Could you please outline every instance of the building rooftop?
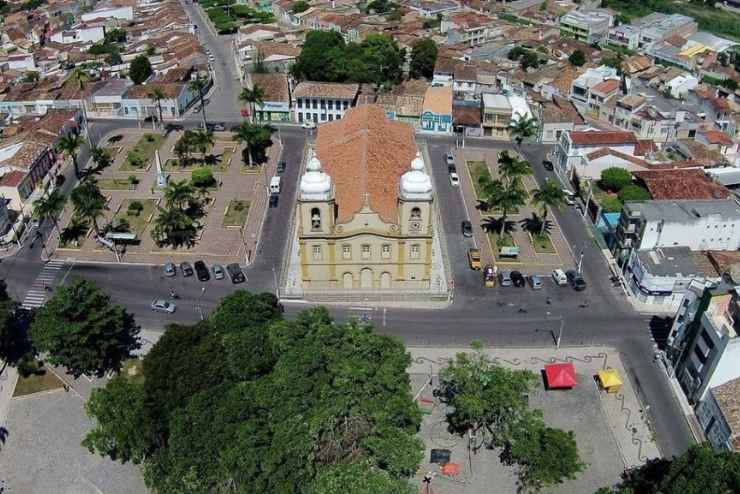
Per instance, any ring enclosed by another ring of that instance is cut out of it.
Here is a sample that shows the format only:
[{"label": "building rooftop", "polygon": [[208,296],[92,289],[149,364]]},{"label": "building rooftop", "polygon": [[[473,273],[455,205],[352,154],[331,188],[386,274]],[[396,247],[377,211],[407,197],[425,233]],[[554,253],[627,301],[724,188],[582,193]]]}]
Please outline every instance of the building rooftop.
[{"label": "building rooftop", "polygon": [[618,131],[572,131],[570,134],[571,141],[576,145],[581,146],[602,146],[626,144],[637,144],[637,139],[632,132]]},{"label": "building rooftop", "polygon": [[731,431],[730,437],[731,445],[735,451],[740,451],[740,378],[736,378],[711,389],[711,391]]},{"label": "building rooftop", "polygon": [[401,175],[407,171],[417,152],[413,129],[410,125],[388,119],[381,105],[363,105],[348,110],[342,119],[320,125],[316,142],[316,155],[325,171],[334,181],[337,210],[337,223],[346,223],[366,205],[378,214],[383,221],[398,225],[398,196]]},{"label": "building rooftop", "polygon": [[713,270],[708,262],[697,262],[697,257],[702,255],[691,251],[688,247],[682,246],[675,247],[664,247],[659,249],[645,250],[640,250],[636,252],[637,256],[647,272],[654,276],[670,277],[679,276],[686,278],[694,277],[699,278],[711,277],[714,278],[718,277],[717,273]]},{"label": "building rooftop", "polygon": [[624,208],[626,213],[639,212],[647,221],[655,221],[664,220],[668,222],[685,223],[693,223],[697,218],[718,216],[727,221],[740,220],[740,205],[733,199],[721,199],[719,200],[656,200],[637,202],[626,202]]},{"label": "building rooftop", "polygon": [[289,88],[286,74],[280,73],[250,73],[249,77],[253,86],[258,86],[263,90],[264,94],[263,100],[274,102],[289,102]]},{"label": "building rooftop", "polygon": [[423,110],[426,111],[441,115],[451,115],[452,111],[452,86],[443,86],[441,87],[430,87],[426,90],[423,105]]},{"label": "building rooftop", "polygon": [[325,82],[317,82],[305,81],[299,83],[294,89],[293,93],[295,98],[316,97],[347,99],[354,99],[357,95],[359,88],[358,84],[329,83]]},{"label": "building rooftop", "polygon": [[676,170],[646,171],[633,172],[635,176],[644,182],[653,199],[658,200],[702,200],[725,199],[732,197],[731,191],[722,185],[709,178],[702,169],[676,169]]},{"label": "building rooftop", "polygon": [[511,110],[511,105],[508,98],[501,94],[483,93],[483,104],[484,108],[498,109]]}]

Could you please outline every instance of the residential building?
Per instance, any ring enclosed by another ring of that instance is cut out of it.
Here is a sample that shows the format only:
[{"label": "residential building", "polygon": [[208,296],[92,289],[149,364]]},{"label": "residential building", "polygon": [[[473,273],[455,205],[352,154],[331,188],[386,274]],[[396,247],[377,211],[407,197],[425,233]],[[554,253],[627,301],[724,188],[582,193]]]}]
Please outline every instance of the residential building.
[{"label": "residential building", "polygon": [[620,91],[620,81],[616,79],[607,79],[590,88],[588,95],[588,109],[597,115],[603,114],[607,109],[608,105],[613,98],[617,97]]},{"label": "residential building", "polygon": [[734,251],[740,248],[740,205],[733,199],[720,199],[716,200],[656,200],[625,203],[616,233],[617,243],[614,249],[614,254],[620,265],[624,265],[631,252],[637,250],[647,250],[667,247],[686,246],[693,251],[722,250]]},{"label": "residential building", "polygon": [[427,132],[442,133],[450,133],[452,130],[452,104],[453,98],[452,87],[448,86],[430,87],[426,90],[423,103],[420,124],[420,129]]},{"label": "residential building", "polygon": [[464,136],[475,137],[483,136],[481,122],[481,109],[480,102],[475,100],[457,100],[453,102],[453,128],[456,133]]},{"label": "residential building", "polygon": [[454,70],[453,77],[453,89],[455,98],[460,99],[475,99],[478,87],[477,80],[477,68],[473,65],[461,64],[457,64]]},{"label": "residential building", "polygon": [[725,156],[736,153],[738,146],[727,134],[719,130],[713,128],[711,129],[700,130],[696,135],[696,141],[697,141],[705,146],[709,149],[718,151]]},{"label": "residential building", "polygon": [[299,123],[310,121],[320,123],[341,119],[348,109],[355,105],[359,90],[359,84],[350,84],[315,82],[304,81],[299,83],[293,90],[293,98],[296,104],[293,109],[295,121]]},{"label": "residential building", "polygon": [[583,11],[575,10],[562,16],[559,22],[560,32],[561,36],[571,37],[588,44],[598,43],[607,37],[609,29],[613,23],[613,17],[609,12],[600,10]]},{"label": "residential building", "polygon": [[[191,90],[188,84],[181,83],[151,82],[147,84],[128,86],[121,99],[121,106],[122,112],[117,112],[120,118],[140,119],[150,116],[160,118],[159,108],[162,110],[161,117],[164,121],[182,118],[186,110],[198,97],[197,92]],[[159,102],[151,96],[155,89],[159,89],[164,96]],[[96,112],[103,110],[102,97],[95,100],[99,102],[95,107]]]},{"label": "residential building", "polygon": [[483,111],[482,124],[484,136],[488,136],[503,140],[509,140],[509,126],[511,123],[513,114],[511,105],[507,96],[500,94],[483,93]]},{"label": "residential building", "polygon": [[61,28],[56,31],[49,33],[49,39],[54,42],[65,44],[77,43],[90,44],[103,40],[105,35],[105,25],[98,23],[92,23],[90,24],[78,24],[65,29]]},{"label": "residential building", "polygon": [[684,246],[666,247],[648,250],[632,250],[626,265],[625,276],[627,283],[627,287],[634,299],[645,305],[653,306],[655,311],[669,311],[674,314],[693,280],[701,284],[714,284],[719,283],[720,277],[717,272],[713,270],[706,259],[702,259],[702,255]]},{"label": "residential building", "polygon": [[638,48],[640,39],[640,30],[635,26],[628,24],[621,24],[610,29],[608,35],[607,42],[610,44],[629,49],[630,50],[635,50]]},{"label": "residential building", "polygon": [[424,97],[429,86],[427,82],[423,80],[406,80],[391,90],[378,95],[376,102],[384,108],[387,117],[392,120],[397,120],[411,125],[416,129],[420,126],[424,100]]},{"label": "residential building", "polygon": [[[124,107],[123,103],[127,91],[134,83],[127,79],[109,79],[109,80],[99,83],[90,98],[87,108],[88,117],[95,118],[119,118],[124,117]],[[137,112],[134,118],[144,118],[149,115],[138,115],[138,105],[136,105]],[[156,112],[150,115],[155,116]]]},{"label": "residential building", "polygon": [[[614,165],[617,157],[628,162],[635,158],[638,141],[632,132],[616,131],[585,130],[566,132],[562,134],[555,151],[555,172],[564,177],[570,177],[577,173],[579,177],[591,177],[598,178],[602,169]],[[610,157],[608,161],[604,161]]]},{"label": "residential building", "polygon": [[723,285],[713,289],[707,289],[703,295],[692,324],[691,333],[687,335],[676,369],[676,376],[690,403],[698,403],[705,399],[710,389],[732,381],[740,376],[740,368],[737,364],[740,358],[740,339],[737,335],[740,312],[740,302],[736,288]]},{"label": "residential building", "polygon": [[608,80],[620,81],[617,70],[613,68],[605,66],[601,66],[597,68],[589,68],[582,74],[573,81],[570,90],[570,98],[574,103],[588,106],[591,100],[591,89]]},{"label": "residential building", "polygon": [[491,18],[485,15],[476,13],[472,11],[465,11],[467,12],[454,13],[443,19],[440,26],[440,30],[442,34],[446,34],[448,44],[452,45],[463,44],[469,47],[481,46],[488,41],[488,32],[489,28],[493,23]]},{"label": "residential building", "polygon": [[409,0],[401,3],[412,12],[417,12],[421,17],[430,18],[436,18],[437,16],[456,11],[460,9],[459,3],[449,0]]},{"label": "residential building", "polygon": [[544,102],[541,106],[540,115],[539,119],[541,123],[540,130],[540,142],[548,144],[556,144],[564,133],[575,130],[579,130],[584,126],[585,122],[573,103],[566,99],[556,96],[552,100]]},{"label": "residential building", "polygon": [[117,19],[126,21],[130,21],[134,20],[134,10],[132,6],[127,6],[113,6],[109,7],[107,6],[81,14],[80,18],[82,22],[88,22],[99,19]]},{"label": "residential building", "polygon": [[430,288],[433,252],[434,221],[432,185],[428,167],[417,148],[412,127],[401,122],[389,120],[380,105],[363,105],[349,110],[342,120],[324,124],[319,127],[314,155],[310,153],[306,171],[301,178],[296,215],[300,263],[300,278],[304,289],[356,291],[399,290],[422,290]]},{"label": "residential building", "polygon": [[291,120],[290,111],[291,111],[289,86],[286,74],[280,73],[251,73],[247,75],[247,85],[252,88],[256,86],[262,89],[263,93],[262,103],[254,106],[256,121],[269,121],[287,122]]},{"label": "residential building", "polygon": [[717,450],[728,450],[734,452],[740,452],[740,378],[735,378],[717,386],[711,387],[705,398],[696,406],[696,416],[709,443]]}]

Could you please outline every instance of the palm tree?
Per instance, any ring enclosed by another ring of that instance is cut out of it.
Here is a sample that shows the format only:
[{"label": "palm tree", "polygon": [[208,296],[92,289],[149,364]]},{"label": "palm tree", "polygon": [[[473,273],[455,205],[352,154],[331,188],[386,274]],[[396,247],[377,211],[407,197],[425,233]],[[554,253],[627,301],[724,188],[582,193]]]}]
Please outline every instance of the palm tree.
[{"label": "palm tree", "polygon": [[203,156],[204,162],[207,150],[214,144],[214,137],[212,132],[203,130],[198,130],[195,134],[193,138],[193,143],[194,147],[200,151]]},{"label": "palm tree", "polygon": [[198,76],[189,83],[189,89],[198,93],[201,111],[202,121],[202,125],[203,129],[206,129],[206,122],[205,107],[204,96],[203,92],[207,85],[205,80]]},{"label": "palm tree", "polygon": [[194,187],[186,179],[178,182],[174,181],[169,184],[164,191],[164,197],[168,207],[168,209],[177,209],[181,210],[192,201],[195,193]]},{"label": "palm tree", "polygon": [[154,226],[151,233],[152,238],[159,244],[170,244],[176,247],[183,245],[190,246],[195,245],[195,236],[197,232],[197,227],[193,219],[180,209],[174,208],[169,208],[165,209],[160,207],[158,216],[154,221]]},{"label": "palm tree", "polygon": [[82,143],[82,140],[78,133],[69,133],[58,140],[57,148],[63,152],[69,155],[72,159],[76,177],[79,178],[80,174],[77,159],[77,154]]},{"label": "palm tree", "polygon": [[508,182],[498,179],[493,179],[486,176],[480,177],[481,194],[485,199],[487,207],[500,209],[502,213],[500,220],[500,235],[505,234],[506,220],[510,211],[514,211],[525,204],[527,195],[526,191],[520,180],[513,180]]},{"label": "palm tree", "polygon": [[268,125],[260,126],[247,122],[243,122],[234,134],[234,139],[245,145],[245,149],[243,155],[246,156],[246,162],[248,166],[252,166],[252,150],[256,147],[266,144],[275,128]]},{"label": "palm tree", "polygon": [[565,195],[560,187],[553,181],[547,181],[542,187],[533,191],[531,202],[536,206],[540,206],[542,209],[542,224],[540,234],[541,235],[545,232],[547,220],[548,208],[560,209],[565,203]]},{"label": "palm tree", "polygon": [[149,97],[155,101],[157,105],[158,109],[160,125],[163,125],[163,115],[161,101],[166,98],[166,95],[161,87],[155,86],[149,93]]},{"label": "palm tree", "polygon": [[516,113],[517,119],[512,121],[509,127],[510,134],[514,135],[518,146],[521,146],[523,140],[530,137],[534,136],[537,130],[537,122],[534,118],[527,115],[523,115]]},{"label": "palm tree", "polygon": [[91,150],[91,155],[92,159],[95,164],[94,169],[88,170],[82,175],[84,175],[83,179],[88,177],[92,175],[99,174],[105,169],[112,165],[113,161],[110,155],[105,149],[97,147],[93,147]]},{"label": "palm tree", "polygon": [[257,105],[262,106],[264,102],[264,98],[265,94],[263,89],[258,85],[255,84],[251,89],[247,87],[243,88],[239,96],[239,100],[248,104],[250,111],[250,119],[253,124],[256,120],[255,109]]},{"label": "palm tree", "polygon": [[90,80],[90,75],[80,67],[76,67],[72,72],[70,76],[71,80],[77,83],[78,89],[80,92],[80,99],[82,103],[82,110],[84,123],[88,139],[88,143],[92,146],[91,134],[88,127],[88,121],[86,112],[86,108],[84,91],[86,83]]},{"label": "palm tree", "polygon": [[532,168],[528,161],[522,160],[510,155],[507,150],[500,153],[498,161],[498,172],[500,176],[508,182],[520,180],[521,178],[532,174]]},{"label": "palm tree", "polygon": [[97,181],[94,177],[90,177],[89,179],[85,180],[72,190],[70,197],[73,207],[75,215],[81,218],[90,220],[93,224],[96,234],[100,231],[96,220],[108,209],[105,196],[100,191]]},{"label": "palm tree", "polygon": [[58,218],[64,209],[66,203],[67,197],[57,189],[51,193],[36,200],[33,204],[33,216],[38,219],[43,220],[50,219],[53,223],[54,227],[58,233],[61,233],[58,224]]}]

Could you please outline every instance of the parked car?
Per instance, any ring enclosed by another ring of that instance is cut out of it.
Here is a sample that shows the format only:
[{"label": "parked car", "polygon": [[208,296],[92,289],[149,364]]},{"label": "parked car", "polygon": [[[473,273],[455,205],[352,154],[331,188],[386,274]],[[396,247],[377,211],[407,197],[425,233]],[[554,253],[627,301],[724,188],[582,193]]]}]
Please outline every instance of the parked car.
[{"label": "parked car", "polygon": [[196,113],[200,112],[201,111],[201,107],[200,105],[196,105],[193,109],[193,112]]},{"label": "parked car", "polygon": [[453,163],[452,165],[448,165],[448,173],[453,174],[451,173],[456,173],[456,167]]},{"label": "parked car", "polygon": [[213,275],[216,280],[220,280],[224,279],[225,275],[224,269],[221,265],[217,264],[212,266],[212,269]]},{"label": "parked car", "polygon": [[219,131],[225,131],[226,129],[225,124],[223,123],[218,122],[216,123],[208,123],[206,126],[207,130],[212,131],[210,132]]},{"label": "parked car", "polygon": [[170,314],[175,312],[177,306],[172,302],[162,299],[154,299],[151,303],[151,309],[156,312],[161,312]]},{"label": "parked car", "polygon": [[454,173],[450,173],[449,176],[450,182],[452,186],[458,186],[459,184],[459,178],[457,174],[458,173],[452,172]]},{"label": "parked car", "polygon": [[530,284],[533,290],[539,290],[543,288],[543,283],[541,277],[538,275],[531,275],[529,278]]},{"label": "parked car", "polygon": [[518,271],[512,271],[511,274],[511,278],[513,283],[515,287],[524,287],[526,283],[526,281],[523,275]]},{"label": "parked car", "polygon": [[189,262],[183,262],[180,264],[180,268],[182,272],[184,277],[188,277],[193,275],[195,273],[194,272],[193,268]]},{"label": "parked car", "polygon": [[500,286],[504,287],[508,287],[512,286],[513,282],[511,276],[511,271],[509,270],[501,270],[499,273]]},{"label": "parked car", "polygon": [[543,160],[543,166],[546,170],[551,171],[555,170],[554,169],[554,167],[552,161],[548,160]]},{"label": "parked car", "polygon": [[306,121],[302,124],[302,128],[307,129],[315,129],[317,124],[312,121]]},{"label": "parked car", "polygon": [[246,279],[240,267],[237,263],[233,263],[226,266],[226,270],[233,284],[243,283]]},{"label": "parked car", "polygon": [[481,270],[481,263],[480,250],[472,248],[468,250],[468,260],[470,268],[474,270]]},{"label": "parked car", "polygon": [[177,124],[175,124],[169,123],[165,125],[165,131],[169,133],[169,132],[178,131],[182,131],[184,130],[184,126]]},{"label": "parked car", "polygon": [[473,235],[473,231],[471,222],[467,220],[463,220],[461,225],[462,233],[464,237],[472,237]]},{"label": "parked car", "polygon": [[197,279],[200,281],[206,281],[210,280],[210,274],[208,269],[205,263],[201,260],[194,262],[194,266],[196,273]]},{"label": "parked car", "polygon": [[587,285],[583,277],[579,274],[578,274],[576,270],[569,270],[566,272],[566,276],[570,285],[577,291],[582,291],[586,289]]},{"label": "parked car", "polygon": [[276,194],[271,194],[269,200],[269,206],[270,208],[274,208],[278,206],[279,200],[279,196]]},{"label": "parked car", "polygon": [[555,282],[558,286],[564,286],[568,284],[568,279],[564,271],[563,270],[558,268],[558,269],[553,270],[552,275],[552,277]]},{"label": "parked car", "polygon": [[155,116],[150,115],[146,117],[145,116],[144,122],[158,122],[158,118]]},{"label": "parked car", "polygon": [[176,267],[174,263],[169,262],[164,265],[163,272],[166,277],[172,277],[176,276]]},{"label": "parked car", "polygon": [[284,173],[284,172],[286,168],[286,162],[284,161],[280,161],[277,165],[277,173],[280,174]]},{"label": "parked car", "polygon": [[455,164],[455,158],[453,152],[452,153],[451,151],[447,153],[446,158],[446,162],[448,165],[453,164]]},{"label": "parked car", "polygon": [[565,198],[565,202],[569,205],[575,205],[576,203],[575,198],[575,194],[569,190],[567,189],[562,189]]}]

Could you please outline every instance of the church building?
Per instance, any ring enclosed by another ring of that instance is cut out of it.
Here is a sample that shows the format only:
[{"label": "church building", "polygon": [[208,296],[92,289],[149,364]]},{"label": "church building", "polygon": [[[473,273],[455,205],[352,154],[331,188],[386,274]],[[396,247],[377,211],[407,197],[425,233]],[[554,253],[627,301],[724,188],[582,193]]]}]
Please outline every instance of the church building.
[{"label": "church building", "polygon": [[301,179],[297,208],[298,236],[301,280],[304,289],[337,289],[367,291],[381,289],[422,290],[430,288],[434,220],[432,184],[426,166],[414,140],[414,130],[410,125],[388,119],[383,108],[377,105],[362,105],[349,110],[341,120],[325,123],[319,126],[315,150],[309,153],[306,169]]}]

